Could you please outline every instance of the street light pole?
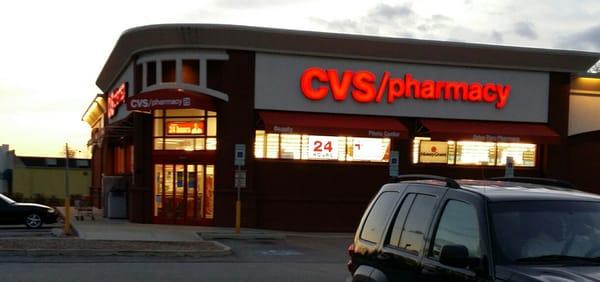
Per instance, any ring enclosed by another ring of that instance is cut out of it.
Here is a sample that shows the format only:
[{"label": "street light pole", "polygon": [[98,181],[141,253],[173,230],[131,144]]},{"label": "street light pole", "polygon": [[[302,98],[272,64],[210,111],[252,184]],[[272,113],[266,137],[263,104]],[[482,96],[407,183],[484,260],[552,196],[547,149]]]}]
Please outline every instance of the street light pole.
[{"label": "street light pole", "polygon": [[71,234],[70,225],[70,204],[69,181],[69,150],[68,143],[65,143],[65,210],[64,229],[64,233],[65,235],[69,235]]}]

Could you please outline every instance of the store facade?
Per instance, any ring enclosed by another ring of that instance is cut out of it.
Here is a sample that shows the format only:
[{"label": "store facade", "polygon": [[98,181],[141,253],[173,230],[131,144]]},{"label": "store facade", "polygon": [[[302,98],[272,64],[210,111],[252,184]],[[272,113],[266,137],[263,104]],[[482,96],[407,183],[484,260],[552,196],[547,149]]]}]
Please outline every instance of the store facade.
[{"label": "store facade", "polygon": [[429,173],[461,178],[484,178],[503,175],[507,160],[511,158],[517,175],[567,178],[566,169],[570,86],[572,73],[587,69],[599,59],[598,54],[355,36],[218,25],[158,25],[131,29],[121,36],[97,81],[107,102],[102,127],[93,138],[93,186],[102,191],[102,176],[119,175],[127,179],[129,219],[135,222],[229,226],[235,223],[236,186],[242,186],[242,226],[277,229],[315,231],[352,231],[369,199],[392,174]]}]

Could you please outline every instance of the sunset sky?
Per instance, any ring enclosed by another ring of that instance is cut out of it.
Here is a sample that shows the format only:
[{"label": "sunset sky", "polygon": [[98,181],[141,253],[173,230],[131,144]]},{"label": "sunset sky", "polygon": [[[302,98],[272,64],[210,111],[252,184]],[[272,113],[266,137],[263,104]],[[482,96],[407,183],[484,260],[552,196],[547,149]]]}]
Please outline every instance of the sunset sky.
[{"label": "sunset sky", "polygon": [[127,29],[142,25],[166,23],[213,23],[247,25],[280,28],[425,39],[600,52],[600,2],[596,0],[498,1],[463,0],[459,1],[320,1],[316,0],[290,1],[259,0],[255,1],[222,0],[204,1],[150,1],[12,1],[4,3],[0,11],[0,144],[9,144],[20,156],[56,156],[61,154],[65,141],[80,151],[79,157],[88,156],[86,144],[90,134],[89,126],[81,120],[83,113],[99,90],[95,83],[97,77],[120,34]]}]

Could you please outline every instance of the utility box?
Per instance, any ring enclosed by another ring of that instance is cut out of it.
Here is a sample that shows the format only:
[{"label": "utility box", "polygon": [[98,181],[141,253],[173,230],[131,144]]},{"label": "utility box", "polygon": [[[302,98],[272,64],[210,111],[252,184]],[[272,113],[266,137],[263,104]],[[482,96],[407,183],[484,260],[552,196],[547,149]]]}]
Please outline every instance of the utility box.
[{"label": "utility box", "polygon": [[102,192],[104,204],[104,208],[103,213],[104,217],[111,219],[127,219],[127,199],[128,177],[122,176],[103,176],[102,183]]},{"label": "utility box", "polygon": [[107,200],[105,208],[107,211],[107,218],[112,219],[120,219],[127,218],[127,199],[125,191],[110,191],[108,194]]}]

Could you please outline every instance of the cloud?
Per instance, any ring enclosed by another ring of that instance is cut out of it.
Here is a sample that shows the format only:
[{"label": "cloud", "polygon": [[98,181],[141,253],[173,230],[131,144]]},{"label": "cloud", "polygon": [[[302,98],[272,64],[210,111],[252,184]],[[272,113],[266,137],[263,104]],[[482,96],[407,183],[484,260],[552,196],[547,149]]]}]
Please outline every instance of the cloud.
[{"label": "cloud", "polygon": [[409,17],[415,14],[411,7],[408,5],[399,5],[393,6],[385,4],[378,4],[369,14],[369,16],[376,19],[393,20],[405,18]]},{"label": "cloud", "polygon": [[520,36],[525,38],[534,40],[538,38],[537,32],[535,30],[534,24],[530,22],[517,22],[515,25],[515,32]]},{"label": "cloud", "polygon": [[600,49],[600,24],[593,26],[588,28],[580,32],[567,37],[560,42],[558,46],[562,48],[574,49],[585,50],[590,50],[596,52]]},{"label": "cloud", "polygon": [[411,28],[415,27],[415,20],[416,14],[409,5],[397,5],[379,4],[367,11],[364,16],[351,19],[331,20],[327,20],[320,18],[313,17],[309,19],[315,23],[326,28],[326,30],[335,32],[352,33],[376,35],[388,35],[404,37],[414,37],[410,30]]},{"label": "cloud", "polygon": [[445,22],[452,21],[453,19],[447,16],[439,14],[434,14],[436,15],[432,15],[432,20],[435,22]]},{"label": "cloud", "polygon": [[451,18],[440,14],[436,14],[431,16],[431,18],[425,19],[422,20],[423,23],[418,25],[417,28],[420,32],[426,33],[428,32],[432,32],[443,29],[448,26],[446,25],[454,20]]},{"label": "cloud", "polygon": [[332,21],[328,21],[318,18],[310,18],[311,21],[319,25],[326,27],[326,29],[337,32],[350,33],[359,33],[362,31],[357,22],[349,19],[337,20]]},{"label": "cloud", "polygon": [[496,43],[502,43],[503,41],[503,34],[501,32],[494,30],[493,30],[491,34],[492,41]]},{"label": "cloud", "polygon": [[248,8],[257,8],[270,7],[291,4],[297,2],[293,0],[218,0],[214,3],[218,6],[216,7],[229,8],[239,9]]}]

